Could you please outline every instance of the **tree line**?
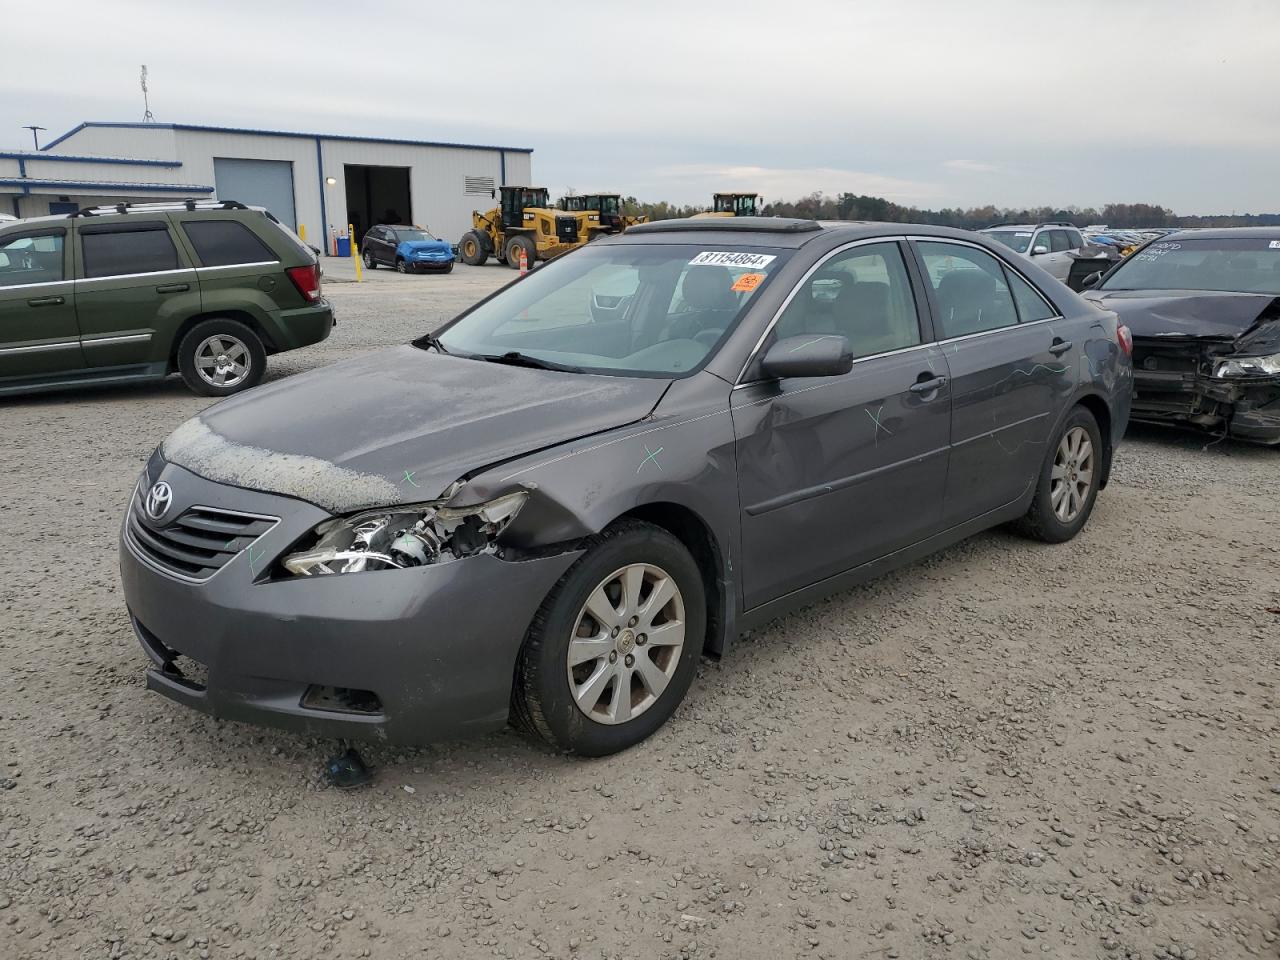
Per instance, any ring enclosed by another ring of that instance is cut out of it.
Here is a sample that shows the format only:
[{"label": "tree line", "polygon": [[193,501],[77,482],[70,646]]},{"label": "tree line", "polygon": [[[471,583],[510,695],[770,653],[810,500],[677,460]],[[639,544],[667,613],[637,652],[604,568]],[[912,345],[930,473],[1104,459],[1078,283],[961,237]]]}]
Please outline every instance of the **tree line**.
[{"label": "tree line", "polygon": [[[815,192],[797,200],[767,202],[761,211],[764,215],[826,220],[863,220],[941,225],[967,229],[981,229],[1000,222],[1029,223],[1060,220],[1081,227],[1098,224],[1134,228],[1157,227],[1259,226],[1280,225],[1280,214],[1227,214],[1207,216],[1178,216],[1169,207],[1146,203],[1112,203],[1099,208],[1071,206],[1065,207],[1003,208],[992,205],[968,208],[944,208],[936,210],[901,205],[882,197],[844,193],[833,196]],[[688,217],[708,210],[706,206],[645,202],[627,196],[623,206],[629,215],[643,214],[654,220]]]}]

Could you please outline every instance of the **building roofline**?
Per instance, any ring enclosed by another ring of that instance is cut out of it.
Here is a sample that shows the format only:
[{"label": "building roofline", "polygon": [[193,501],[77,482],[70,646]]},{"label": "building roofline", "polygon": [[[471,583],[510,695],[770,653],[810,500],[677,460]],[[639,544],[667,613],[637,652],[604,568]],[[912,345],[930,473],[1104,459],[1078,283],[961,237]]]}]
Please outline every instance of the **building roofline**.
[{"label": "building roofline", "polygon": [[236,134],[356,142],[500,151],[515,153],[532,153],[534,148],[478,144],[328,134],[201,125],[166,123],[86,121],[41,147],[41,152],[48,150],[88,127],[148,129]]},{"label": "building roofline", "polygon": [[29,160],[40,161],[94,163],[165,167],[172,168],[182,167],[182,161],[144,158],[99,157],[91,156],[59,154],[46,154],[43,147],[40,151],[0,151],[0,159]]},{"label": "building roofline", "polygon": [[200,192],[213,193],[216,187],[205,185],[87,181],[73,181],[18,177],[20,178],[0,178],[0,187],[39,187],[58,188],[67,192],[84,192],[88,190],[107,189],[117,191],[164,192],[185,193]]}]

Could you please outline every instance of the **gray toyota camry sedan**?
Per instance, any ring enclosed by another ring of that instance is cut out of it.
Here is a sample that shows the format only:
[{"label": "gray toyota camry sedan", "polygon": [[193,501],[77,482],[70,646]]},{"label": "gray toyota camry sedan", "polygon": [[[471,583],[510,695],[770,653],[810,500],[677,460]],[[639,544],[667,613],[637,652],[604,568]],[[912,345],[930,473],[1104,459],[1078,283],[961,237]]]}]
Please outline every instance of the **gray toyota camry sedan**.
[{"label": "gray toyota camry sedan", "polygon": [[1113,313],[1088,304],[1035,266],[975,234],[936,227],[737,218],[667,221],[634,228],[550,262],[482,301],[429,337],[270,384],[218,404],[178,428],[148,461],[122,525],[121,571],[130,618],[149,660],[148,687],[205,713],[324,735],[416,743],[494,730],[511,719],[560,750],[599,756],[634,745],[662,725],[688,693],[700,655],[725,655],[742,630],[1007,521],[1045,542],[1067,541],[1086,524],[1129,416],[1131,337]]}]

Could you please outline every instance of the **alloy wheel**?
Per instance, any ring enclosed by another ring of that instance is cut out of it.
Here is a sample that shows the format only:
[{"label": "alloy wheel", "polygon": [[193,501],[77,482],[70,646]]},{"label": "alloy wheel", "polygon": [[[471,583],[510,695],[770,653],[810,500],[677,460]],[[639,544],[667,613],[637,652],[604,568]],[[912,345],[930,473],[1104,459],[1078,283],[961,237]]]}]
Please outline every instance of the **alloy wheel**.
[{"label": "alloy wheel", "polygon": [[226,388],[238,385],[248,377],[252,364],[251,356],[247,345],[236,337],[229,334],[216,334],[205,339],[197,346],[194,356],[197,373],[206,383],[219,388]]},{"label": "alloy wheel", "polygon": [[651,564],[633,563],[614,571],[596,586],[579,613],[568,647],[567,672],[571,693],[579,709],[593,721],[608,725],[625,723],[649,709],[663,693],[677,669],[685,641],[686,620],[682,594],[674,579],[664,570]]},{"label": "alloy wheel", "polygon": [[1061,523],[1072,523],[1080,514],[1088,498],[1092,486],[1095,469],[1094,449],[1088,432],[1084,427],[1076,426],[1068,430],[1059,443],[1051,473],[1050,484],[1050,503],[1056,517]]}]

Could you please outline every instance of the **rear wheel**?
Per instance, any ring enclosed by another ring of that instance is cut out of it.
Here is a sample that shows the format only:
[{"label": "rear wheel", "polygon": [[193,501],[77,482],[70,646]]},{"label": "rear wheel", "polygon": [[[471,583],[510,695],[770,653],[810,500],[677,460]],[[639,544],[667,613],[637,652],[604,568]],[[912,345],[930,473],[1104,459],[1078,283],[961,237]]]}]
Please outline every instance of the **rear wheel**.
[{"label": "rear wheel", "polygon": [[459,249],[463,262],[473,266],[482,265],[487,259],[486,247],[478,232],[472,231],[463,236],[459,245]]},{"label": "rear wheel", "polygon": [[705,597],[700,570],[686,548],[665,530],[641,522],[626,522],[607,529],[559,582],[535,616],[517,662],[512,714],[520,725],[560,750],[587,756],[601,756],[624,750],[649,736],[669,718],[684,697],[692,681],[706,636]]},{"label": "rear wheel", "polygon": [[1031,506],[1019,524],[1021,530],[1033,538],[1052,543],[1064,542],[1074,537],[1086,523],[1094,506],[1102,474],[1103,449],[1100,432],[1096,419],[1088,409],[1077,406],[1069,415],[1057,434],[1046,456]]},{"label": "rear wheel", "polygon": [[199,322],[182,338],[177,351],[178,367],[184,381],[193,392],[207,396],[227,396],[256,385],[265,374],[266,354],[262,341],[252,329],[237,321],[220,318]]},{"label": "rear wheel", "polygon": [[507,243],[505,250],[505,257],[508,265],[514,269],[519,269],[521,250],[525,252],[528,267],[532,268],[536,261],[536,248],[534,243],[527,237],[523,235],[518,235],[511,238]]},{"label": "rear wheel", "polygon": [[363,255],[363,261],[365,268],[371,271],[377,269],[377,262],[370,249],[366,249]]}]

